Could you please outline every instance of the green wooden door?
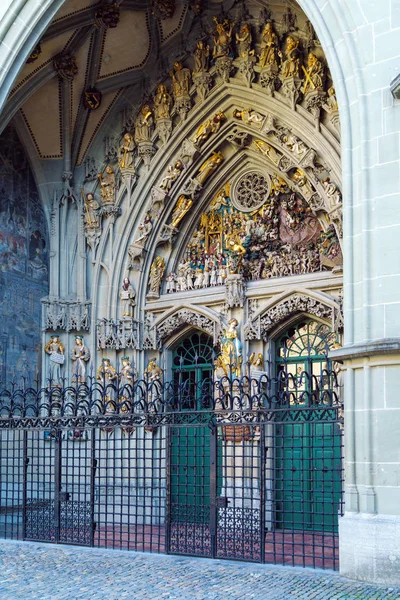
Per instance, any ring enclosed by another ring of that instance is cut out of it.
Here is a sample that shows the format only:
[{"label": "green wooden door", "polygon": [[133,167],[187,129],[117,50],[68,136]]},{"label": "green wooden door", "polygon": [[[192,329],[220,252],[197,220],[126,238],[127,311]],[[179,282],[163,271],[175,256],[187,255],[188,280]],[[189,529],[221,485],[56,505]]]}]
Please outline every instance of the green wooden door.
[{"label": "green wooden door", "polygon": [[290,410],[285,415],[286,422],[278,423],[275,428],[275,491],[276,509],[275,522],[278,529],[297,529],[336,533],[338,525],[338,511],[341,498],[341,438],[339,426],[335,421],[335,409],[329,410],[330,388],[333,383],[331,378],[324,373],[331,368],[325,351],[333,339],[328,327],[312,321],[305,321],[290,329],[277,341],[277,358],[278,374],[283,371],[285,375],[285,393],[283,402]]},{"label": "green wooden door", "polygon": [[[176,521],[195,522],[208,522],[210,506],[210,431],[208,427],[200,425],[175,427],[171,430],[170,447],[170,466],[171,477],[170,482],[172,519]],[[175,382],[183,392],[180,399],[180,410],[197,412],[206,410],[210,408],[210,384],[212,376],[212,343],[210,337],[201,333],[195,333],[190,337],[186,339],[175,349],[173,361],[173,373]]]}]

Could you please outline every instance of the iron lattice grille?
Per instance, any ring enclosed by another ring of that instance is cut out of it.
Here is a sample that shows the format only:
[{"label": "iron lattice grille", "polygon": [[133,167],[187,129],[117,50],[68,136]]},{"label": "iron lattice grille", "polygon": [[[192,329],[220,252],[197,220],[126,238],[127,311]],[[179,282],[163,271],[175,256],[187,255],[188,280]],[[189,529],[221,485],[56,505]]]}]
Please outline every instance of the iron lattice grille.
[{"label": "iron lattice grille", "polygon": [[[335,383],[335,374],[324,371],[310,379],[308,389],[301,391],[309,400],[293,404],[285,390],[289,385],[302,387],[303,373],[296,376],[282,370],[276,378],[227,378],[209,383],[207,401],[196,410],[187,410],[185,382],[159,382],[155,388],[151,381],[139,380],[130,388],[90,383],[64,389],[48,388],[1,392],[0,411],[1,494],[0,531],[3,537],[103,547],[240,559],[249,561],[338,568],[337,520],[342,508],[341,486],[342,406]],[[312,476],[305,486],[293,475],[293,455],[303,439],[311,457],[299,457],[300,466],[312,459]],[[198,382],[195,394],[203,394],[203,382]],[[327,381],[334,382],[328,390]]]}]

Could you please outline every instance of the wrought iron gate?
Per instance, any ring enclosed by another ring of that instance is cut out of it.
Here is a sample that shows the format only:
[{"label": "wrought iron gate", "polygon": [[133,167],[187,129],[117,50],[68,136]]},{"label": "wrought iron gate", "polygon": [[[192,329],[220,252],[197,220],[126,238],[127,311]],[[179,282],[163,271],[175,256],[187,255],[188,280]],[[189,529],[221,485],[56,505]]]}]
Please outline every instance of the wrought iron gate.
[{"label": "wrought iron gate", "polygon": [[[0,536],[10,538],[233,559],[330,568],[338,568],[337,520],[342,508],[341,484],[342,410],[333,372],[322,371],[309,381],[308,402],[295,403],[296,389],[302,384],[301,376],[283,372],[276,379],[243,377],[201,382],[195,396],[203,399],[198,410],[187,410],[194,383],[177,386],[176,381],[156,385],[140,380],[130,389],[104,389],[99,385],[81,385],[77,388],[28,390],[1,393],[0,412],[1,505],[0,514]],[[298,476],[298,465],[307,461],[308,477]]]}]

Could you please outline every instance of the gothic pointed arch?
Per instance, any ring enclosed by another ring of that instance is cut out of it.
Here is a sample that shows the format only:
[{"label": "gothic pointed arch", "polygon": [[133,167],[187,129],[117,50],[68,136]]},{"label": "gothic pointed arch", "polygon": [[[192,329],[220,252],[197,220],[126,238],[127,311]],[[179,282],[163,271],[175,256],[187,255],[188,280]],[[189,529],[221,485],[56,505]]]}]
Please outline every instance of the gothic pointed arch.
[{"label": "gothic pointed arch", "polygon": [[164,313],[158,318],[154,322],[151,328],[153,333],[153,337],[156,347],[162,347],[169,338],[176,335],[179,331],[188,326],[190,326],[205,332],[213,339],[214,345],[218,342],[221,332],[221,324],[217,314],[213,311],[205,307],[199,307],[185,303],[178,308],[174,307]]}]

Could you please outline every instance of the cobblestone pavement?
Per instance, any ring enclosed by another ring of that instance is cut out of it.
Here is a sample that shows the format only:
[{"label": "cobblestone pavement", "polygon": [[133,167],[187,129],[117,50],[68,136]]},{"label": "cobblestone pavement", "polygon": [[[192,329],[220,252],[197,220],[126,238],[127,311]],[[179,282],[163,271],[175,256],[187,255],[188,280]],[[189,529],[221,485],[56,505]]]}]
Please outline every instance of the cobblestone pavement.
[{"label": "cobblestone pavement", "polygon": [[88,599],[183,600],[304,600],[400,600],[400,589],[385,588],[349,581],[334,573],[304,569],[258,565],[225,561],[159,555],[139,554],[134,552],[88,549],[31,543],[0,541],[0,600],[84,600]]}]

